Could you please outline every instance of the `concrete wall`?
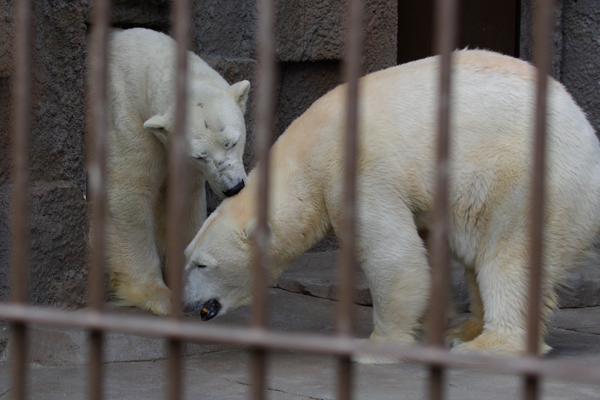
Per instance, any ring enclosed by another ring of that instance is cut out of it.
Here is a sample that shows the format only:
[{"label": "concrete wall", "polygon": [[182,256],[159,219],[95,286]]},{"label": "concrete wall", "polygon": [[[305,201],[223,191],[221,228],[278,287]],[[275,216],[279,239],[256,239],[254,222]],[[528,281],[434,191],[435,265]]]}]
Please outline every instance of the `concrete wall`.
[{"label": "concrete wall", "polygon": [[[587,114],[589,120],[598,135],[600,131],[600,8],[596,0],[557,0],[555,10],[555,30],[553,36],[553,77],[563,83],[579,105]],[[531,61],[533,50],[534,7],[531,0],[522,0],[521,39],[521,58]]]},{"label": "concrete wall", "polygon": [[[30,298],[33,303],[76,307],[84,303],[85,295],[86,205],[83,195],[85,180],[83,168],[83,100],[85,44],[84,5],[80,2],[41,0],[35,2],[35,32],[32,105],[31,182],[30,252],[29,256],[30,274]],[[0,3],[0,114],[0,220],[0,300],[7,300],[9,278],[8,274],[10,237],[9,232],[9,207],[11,167],[11,102],[10,95],[12,63],[12,1]]]}]

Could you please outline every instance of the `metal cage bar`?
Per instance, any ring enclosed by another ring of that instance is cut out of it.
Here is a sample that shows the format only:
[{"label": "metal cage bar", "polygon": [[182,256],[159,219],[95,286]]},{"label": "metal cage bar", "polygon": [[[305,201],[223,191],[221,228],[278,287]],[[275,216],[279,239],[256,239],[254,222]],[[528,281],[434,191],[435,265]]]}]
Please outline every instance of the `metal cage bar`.
[{"label": "metal cage bar", "polygon": [[[545,197],[545,170],[546,130],[547,87],[548,81],[547,77],[551,71],[551,39],[553,16],[553,0],[537,0],[536,15],[534,61],[537,71],[535,110],[535,127],[533,145],[533,164],[531,194],[530,221],[531,226],[529,290],[527,324],[527,340],[526,345],[527,353],[531,356],[538,356],[540,344],[539,340],[541,328],[540,323],[541,286],[543,270],[543,240]],[[524,397],[528,400],[535,400],[539,398],[539,377],[527,375],[524,378]]]},{"label": "metal cage bar", "polygon": [[542,252],[546,89],[549,70],[553,1],[538,0],[535,61],[538,71],[536,102],[531,228],[531,268],[527,344],[528,355],[518,357],[503,357],[449,353],[443,346],[444,315],[448,279],[447,204],[451,61],[456,35],[457,0],[439,0],[436,13],[438,19],[437,52],[441,53],[437,188],[432,247],[432,302],[429,330],[429,348],[353,341],[351,337],[353,329],[352,310],[354,291],[356,216],[356,174],[360,52],[362,37],[362,1],[352,0],[349,4],[348,43],[345,76],[348,86],[346,130],[344,224],[340,262],[341,297],[337,317],[337,336],[275,332],[266,330],[268,303],[266,293],[268,257],[268,237],[269,151],[272,135],[275,72],[273,28],[274,12],[273,0],[260,0],[259,5],[259,66],[257,150],[260,185],[253,286],[252,326],[248,328],[211,326],[181,319],[181,270],[185,262],[180,227],[186,202],[187,178],[185,170],[187,47],[191,22],[189,0],[178,0],[173,5],[173,25],[177,42],[176,121],[169,154],[169,242],[167,260],[169,283],[173,293],[171,316],[164,319],[103,313],[103,279],[104,219],[106,203],[105,171],[106,155],[107,91],[109,0],[94,0],[92,66],[92,86],[99,95],[94,105],[95,157],[89,170],[92,199],[92,244],[94,252],[90,274],[90,311],[69,311],[46,309],[27,305],[27,223],[29,188],[29,166],[32,11],[31,0],[16,0],[15,5],[15,79],[13,95],[15,107],[14,144],[13,152],[14,162],[12,270],[12,303],[0,305],[0,318],[10,320],[13,326],[13,387],[15,400],[25,399],[26,363],[26,326],[32,323],[85,329],[91,332],[91,346],[89,398],[102,399],[102,337],[105,331],[166,338],[169,344],[168,398],[179,399],[182,394],[181,363],[181,341],[239,344],[248,347],[252,354],[252,399],[265,398],[266,350],[283,350],[333,355],[340,358],[338,398],[350,399],[352,395],[352,356],[367,354],[394,357],[430,366],[430,399],[443,398],[443,376],[445,368],[467,368],[522,375],[525,380],[525,398],[531,400],[539,398],[539,378],[544,377],[578,380],[600,381],[600,366],[539,358],[540,306],[540,285],[542,274]]},{"label": "metal cage bar", "polygon": [[[270,234],[268,222],[269,204],[269,184],[270,152],[274,106],[275,65],[274,48],[274,21],[275,17],[273,0],[259,0],[258,5],[258,63],[260,67],[257,74],[258,82],[257,123],[256,143],[255,147],[259,182],[257,208],[257,223],[254,235],[255,247],[254,258],[252,267],[253,271],[252,289],[253,303],[251,307],[252,315],[252,328],[260,331],[265,329],[268,318],[267,286],[269,265],[269,238]],[[265,399],[267,355],[264,348],[256,347],[251,349],[250,373],[251,377],[251,398],[255,400]]]},{"label": "metal cage bar", "polygon": [[11,321],[52,326],[66,326],[79,329],[90,330],[94,329],[150,337],[178,339],[182,341],[233,344],[248,347],[256,347],[275,350],[349,356],[367,354],[400,358],[409,362],[431,365],[432,364],[447,368],[472,369],[520,375],[529,374],[542,377],[596,382],[600,380],[600,365],[517,355],[513,357],[455,353],[440,348],[387,344],[379,344],[320,334],[304,333],[274,332],[251,328],[210,325],[188,320],[171,321],[144,315],[101,314],[82,311],[69,311],[30,306],[10,304],[0,304],[0,317]]},{"label": "metal cage bar", "polygon": [[[31,56],[33,29],[33,13],[31,0],[19,0],[14,2],[15,24],[15,61],[14,65],[15,81],[13,88],[13,98],[15,109],[13,140],[13,189],[11,194],[12,218],[12,247],[11,251],[12,263],[12,302],[16,305],[26,304],[28,299],[27,281],[29,240],[28,229],[28,218],[30,198],[29,173],[31,118]],[[13,399],[18,400],[26,399],[27,353],[27,327],[25,321],[16,321],[12,324],[13,346],[12,350],[13,368]]]},{"label": "metal cage bar", "polygon": [[[171,25],[177,45],[175,55],[176,74],[175,81],[175,115],[174,130],[169,137],[168,156],[167,230],[168,236],[166,266],[168,277],[168,283],[171,290],[171,307],[169,321],[177,321],[182,315],[182,276],[185,263],[184,249],[186,245],[181,227],[185,226],[185,213],[188,203],[188,175],[186,159],[188,151],[187,134],[188,70],[188,50],[191,22],[191,4],[189,0],[176,0],[173,4]],[[174,338],[167,340],[167,398],[171,400],[177,400],[182,398],[182,343]]]},{"label": "metal cage bar", "polygon": [[[347,338],[351,337],[354,331],[355,322],[353,317],[354,313],[356,262],[357,204],[356,200],[357,190],[356,180],[357,176],[358,142],[358,118],[359,78],[361,74],[363,30],[363,0],[350,0],[348,4],[346,57],[344,67],[344,74],[347,90],[345,124],[346,134],[344,156],[344,173],[343,177],[344,197],[342,209],[341,231],[340,235],[341,251],[339,260],[338,273],[340,284],[340,292],[336,318],[337,336]],[[338,399],[343,400],[350,400],[352,396],[353,369],[350,357],[342,356],[339,360],[339,366]]]},{"label": "metal cage bar", "polygon": [[[90,261],[89,280],[88,284],[90,295],[89,300],[90,312],[100,313],[103,309],[104,303],[104,268],[105,246],[105,232],[107,208],[106,167],[108,116],[108,54],[109,20],[111,4],[109,0],[95,0],[92,5],[92,33],[90,71],[91,83],[91,90],[95,95],[95,101],[92,106],[92,138],[93,142],[91,160],[88,170],[88,182],[91,201],[91,245],[92,255]],[[88,398],[92,400],[99,400],[103,398],[103,370],[102,366],[103,336],[102,330],[90,330],[90,336],[89,381]]]},{"label": "metal cage bar", "polygon": [[[437,0],[435,9],[436,27],[435,43],[436,53],[440,56],[439,75],[439,88],[436,185],[433,216],[433,228],[431,234],[431,270],[432,276],[431,301],[428,330],[428,337],[429,345],[438,348],[444,348],[444,338],[443,334],[446,324],[446,312],[449,299],[449,267],[450,253],[448,239],[448,198],[450,169],[449,164],[451,89],[451,75],[452,53],[456,45],[457,39],[458,0]],[[429,399],[434,400],[441,400],[444,396],[444,369],[437,365],[430,365]]]}]

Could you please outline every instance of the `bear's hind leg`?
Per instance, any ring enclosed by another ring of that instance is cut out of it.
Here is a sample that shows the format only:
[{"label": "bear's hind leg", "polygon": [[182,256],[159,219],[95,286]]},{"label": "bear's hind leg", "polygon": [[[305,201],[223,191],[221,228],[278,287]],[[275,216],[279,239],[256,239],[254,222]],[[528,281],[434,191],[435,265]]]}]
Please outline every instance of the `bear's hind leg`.
[{"label": "bear's hind leg", "polygon": [[[463,343],[453,348],[453,351],[475,351],[493,354],[522,354],[526,348],[526,326],[528,285],[529,275],[527,251],[522,245],[528,241],[520,241],[515,238],[503,247],[505,251],[497,253],[495,258],[480,266],[477,271],[477,277],[484,310],[484,319],[483,332],[471,341]],[[548,299],[553,299],[553,288],[547,285],[543,285],[542,293],[543,299],[542,319],[544,325],[552,305]],[[540,351],[543,355],[551,349],[543,342],[543,332],[540,336]]]}]

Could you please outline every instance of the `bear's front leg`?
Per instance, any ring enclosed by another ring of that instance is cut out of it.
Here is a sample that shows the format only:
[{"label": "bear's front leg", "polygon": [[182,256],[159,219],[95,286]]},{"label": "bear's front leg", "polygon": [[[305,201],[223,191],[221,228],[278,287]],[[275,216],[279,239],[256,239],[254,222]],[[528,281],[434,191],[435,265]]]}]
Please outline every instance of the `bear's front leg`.
[{"label": "bear's front leg", "polygon": [[170,291],[165,284],[162,277],[161,260],[157,247],[153,209],[158,194],[151,191],[137,192],[132,188],[129,192],[109,193],[109,223],[107,229],[107,249],[108,267],[111,274],[111,286],[117,298],[116,304],[122,306],[134,306],[159,315],[169,314],[170,308]]},{"label": "bear's front leg", "polygon": [[[359,251],[363,269],[367,277],[373,300],[373,321],[374,329],[368,341],[379,343],[391,343],[414,344],[417,329],[421,327],[421,320],[427,306],[431,278],[424,243],[419,236],[410,211],[404,204],[386,204],[382,201],[374,200],[368,206],[362,209],[360,214]],[[361,363],[395,363],[402,360],[368,355],[360,355],[354,360]]]}]

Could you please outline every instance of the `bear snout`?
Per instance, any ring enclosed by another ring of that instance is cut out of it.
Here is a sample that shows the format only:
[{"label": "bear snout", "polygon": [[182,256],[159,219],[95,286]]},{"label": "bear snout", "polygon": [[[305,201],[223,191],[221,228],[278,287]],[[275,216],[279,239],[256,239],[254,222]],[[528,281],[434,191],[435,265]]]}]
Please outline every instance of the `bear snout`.
[{"label": "bear snout", "polygon": [[238,193],[239,192],[244,188],[245,184],[243,180],[240,180],[236,185],[229,189],[223,192],[226,197],[231,197]]},{"label": "bear snout", "polygon": [[190,303],[185,303],[183,307],[183,311],[184,315],[188,315],[193,316],[199,315],[204,308],[204,303],[202,302],[192,302]]}]

